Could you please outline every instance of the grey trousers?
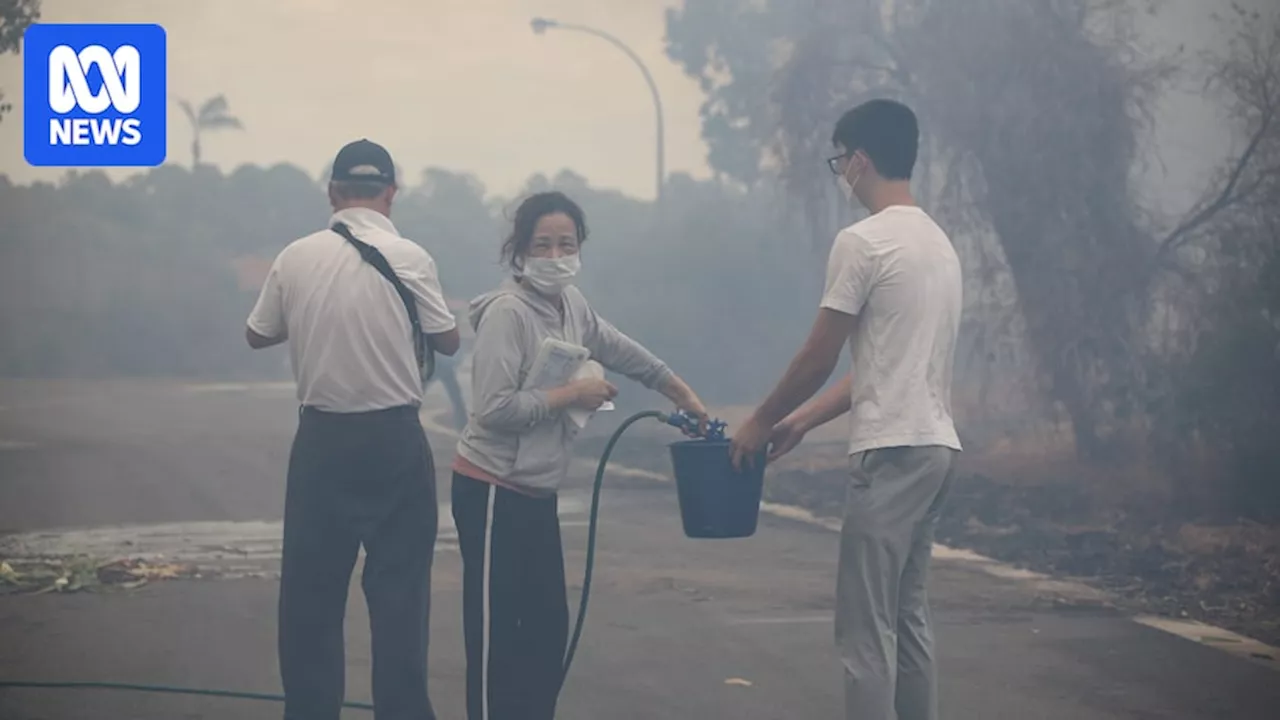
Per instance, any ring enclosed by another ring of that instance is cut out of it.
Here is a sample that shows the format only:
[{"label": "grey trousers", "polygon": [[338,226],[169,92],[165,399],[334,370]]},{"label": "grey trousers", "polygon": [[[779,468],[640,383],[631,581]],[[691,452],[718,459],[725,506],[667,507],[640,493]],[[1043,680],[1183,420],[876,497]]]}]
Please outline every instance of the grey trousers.
[{"label": "grey trousers", "polygon": [[837,586],[836,641],[844,667],[847,720],[937,720],[937,680],[931,615],[926,596],[926,581],[936,523],[950,482],[956,451],[940,446],[881,448],[853,454],[842,530]]}]

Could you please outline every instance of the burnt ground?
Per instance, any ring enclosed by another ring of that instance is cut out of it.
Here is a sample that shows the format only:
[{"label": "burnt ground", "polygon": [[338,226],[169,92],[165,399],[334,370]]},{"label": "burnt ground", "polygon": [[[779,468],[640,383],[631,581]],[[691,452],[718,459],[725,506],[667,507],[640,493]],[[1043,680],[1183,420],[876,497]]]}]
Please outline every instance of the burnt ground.
[{"label": "burnt ground", "polygon": [[[1077,578],[1106,591],[1121,608],[1129,612],[1203,621],[1273,645],[1280,645],[1280,528],[1241,520],[1233,522],[1208,521],[1174,508],[1153,495],[1125,495],[1117,491],[1117,478],[1091,478],[1079,473],[1064,472],[1060,462],[1026,463],[996,465],[967,457],[955,480],[938,531],[939,543],[969,550],[1023,568],[1056,576]],[[821,517],[839,518],[842,512],[846,473],[840,465],[838,444],[797,449],[795,458],[785,458],[766,476],[765,500],[801,507]],[[613,453],[617,462],[665,473],[670,472],[670,461],[657,436],[641,441],[629,438]],[[581,443],[583,456],[595,456],[604,445],[598,438]]]}]

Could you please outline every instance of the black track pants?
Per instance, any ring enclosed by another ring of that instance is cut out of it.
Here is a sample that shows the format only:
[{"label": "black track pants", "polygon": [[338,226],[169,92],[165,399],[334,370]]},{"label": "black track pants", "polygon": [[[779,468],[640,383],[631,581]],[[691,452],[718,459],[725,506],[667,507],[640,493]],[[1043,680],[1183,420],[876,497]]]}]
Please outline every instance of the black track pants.
[{"label": "black track pants", "polygon": [[562,666],[567,643],[569,617],[566,594],[564,563],[556,497],[532,497],[455,473],[452,485],[452,507],[464,568],[464,630],[467,666],[467,720],[553,720],[562,677]]}]

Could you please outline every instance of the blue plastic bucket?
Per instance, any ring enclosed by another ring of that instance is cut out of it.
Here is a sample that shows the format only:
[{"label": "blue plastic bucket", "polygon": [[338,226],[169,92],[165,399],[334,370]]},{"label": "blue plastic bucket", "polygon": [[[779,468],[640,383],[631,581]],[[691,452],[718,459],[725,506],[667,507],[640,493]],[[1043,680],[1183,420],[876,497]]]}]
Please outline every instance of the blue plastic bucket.
[{"label": "blue plastic bucket", "polygon": [[670,449],[684,531],[687,537],[699,539],[723,539],[751,537],[756,531],[762,494],[766,455],[763,449],[749,468],[744,465],[741,473],[732,467],[729,450],[731,442],[696,439],[671,444]]}]

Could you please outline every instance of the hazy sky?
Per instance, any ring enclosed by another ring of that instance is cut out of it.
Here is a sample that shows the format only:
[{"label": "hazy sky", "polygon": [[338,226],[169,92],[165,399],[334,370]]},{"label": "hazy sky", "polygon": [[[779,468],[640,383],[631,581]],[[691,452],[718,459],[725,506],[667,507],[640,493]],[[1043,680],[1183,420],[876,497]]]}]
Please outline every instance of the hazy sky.
[{"label": "hazy sky", "polygon": [[[598,38],[566,31],[534,36],[527,21],[537,14],[608,29],[633,47],[651,67],[665,104],[668,170],[707,176],[698,118],[701,91],[663,52],[664,11],[674,0],[88,0],[44,0],[44,20],[52,22],[160,22],[168,32],[170,97],[197,101],[223,92],[248,130],[207,134],[203,158],[228,170],[242,163],[295,162],[317,175],[343,143],[365,135],[387,146],[412,176],[428,165],[475,172],[492,191],[510,195],[530,174],[570,167],[595,183],[642,197],[652,196],[654,126],[652,104],[642,78],[625,55]],[[1172,93],[1162,107],[1158,136],[1159,158],[1147,175],[1157,193],[1175,207],[1194,195],[1225,148],[1213,110],[1191,90]],[[29,168],[21,154],[21,58],[0,56],[0,85],[16,108],[0,125],[0,171],[20,181],[57,178],[63,170]],[[1205,27],[1215,4],[1196,0],[1166,0],[1150,31],[1161,48],[1186,43],[1191,51],[1202,49],[1215,35]],[[170,108],[169,160],[190,163],[190,134],[180,111]],[[1264,7],[1270,0],[1249,0],[1245,3]]]},{"label": "hazy sky", "polygon": [[[638,70],[624,54],[600,39],[572,31],[533,35],[529,19],[538,14],[606,29],[631,46],[649,65],[664,101],[668,170],[707,175],[698,117],[701,91],[663,52],[665,0],[117,0],[44,0],[44,22],[158,22],[168,30],[169,95],[196,101],[223,92],[247,131],[208,133],[203,142],[204,160],[229,168],[242,163],[296,162],[317,175],[343,143],[364,136],[387,145],[399,164],[415,175],[427,165],[474,171],[495,191],[511,193],[532,173],[570,167],[597,183],[649,198],[654,182],[654,112],[650,95]],[[0,125],[0,170],[17,179],[56,178],[63,171],[29,168],[21,152],[21,59],[16,56],[0,57],[0,86],[16,108]],[[190,135],[184,115],[174,106],[169,115],[169,160],[190,163]]]}]

